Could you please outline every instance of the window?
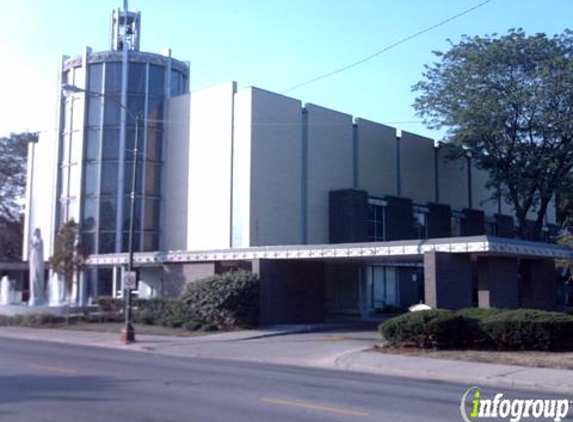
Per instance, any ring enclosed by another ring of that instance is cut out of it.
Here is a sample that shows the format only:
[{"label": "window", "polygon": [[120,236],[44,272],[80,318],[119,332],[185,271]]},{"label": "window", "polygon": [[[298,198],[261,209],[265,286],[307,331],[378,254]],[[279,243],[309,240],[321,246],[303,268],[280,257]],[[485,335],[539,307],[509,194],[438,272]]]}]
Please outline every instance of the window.
[{"label": "window", "polygon": [[160,174],[160,166],[153,164],[148,164],[146,168],[146,185],[145,190],[146,195],[156,196],[160,196],[160,181],[161,183]]},{"label": "window", "polygon": [[148,105],[148,112],[147,119],[150,120],[150,125],[158,125],[163,118],[163,100],[158,97],[150,97]]},{"label": "window", "polygon": [[83,252],[89,255],[95,252],[95,235],[92,233],[82,233],[81,236],[81,245]]},{"label": "window", "polygon": [[413,211],[414,228],[415,230],[416,238],[421,239],[428,239],[428,217],[429,211],[426,207],[414,206]]},{"label": "window", "polygon": [[122,64],[118,62],[108,63],[110,62],[106,63],[105,80],[105,93],[121,93],[122,73]]},{"label": "window", "polygon": [[[123,211],[123,230],[129,230],[130,223],[131,201],[130,196],[124,196]],[[139,230],[141,223],[141,199],[139,196],[135,201],[135,208],[133,224],[135,230]]]},{"label": "window", "polygon": [[115,198],[102,198],[100,206],[100,228],[106,230],[114,230],[116,226],[116,217],[117,203]]},{"label": "window", "polygon": [[451,236],[454,237],[458,237],[463,236],[462,229],[463,220],[463,216],[462,212],[452,211],[451,220],[450,219],[451,225]]},{"label": "window", "polygon": [[[133,251],[140,251],[140,245],[141,233],[137,231],[134,231],[133,236]],[[122,252],[128,252],[129,250],[129,232],[125,231],[124,230],[122,237]]]},{"label": "window", "polygon": [[165,73],[164,68],[159,66],[154,65],[150,65],[149,72],[149,93],[152,94],[163,95],[165,88],[165,76],[164,78]]},{"label": "window", "polygon": [[143,251],[155,251],[159,249],[159,235],[156,233],[145,233],[143,239]]},{"label": "window", "polygon": [[162,130],[155,130],[151,128],[148,130],[147,143],[147,160],[154,161],[161,161],[161,148]]},{"label": "window", "polygon": [[119,129],[105,129],[103,133],[103,143],[102,160],[117,160],[119,152]]},{"label": "window", "polygon": [[385,241],[385,203],[386,202],[372,198],[369,199],[368,212],[368,240],[373,242],[378,241]]},{"label": "window", "polygon": [[497,235],[497,229],[496,225],[495,220],[494,218],[487,218],[486,216],[485,225],[485,233],[486,235],[495,236]]},{"label": "window", "polygon": [[93,96],[89,96],[88,101],[88,123],[87,121],[88,126],[99,126],[101,122],[102,102],[103,101],[101,97]]},{"label": "window", "polygon": [[146,86],[146,64],[142,63],[130,63],[129,68],[128,79],[129,77],[128,85],[128,89],[130,93],[144,93]]},{"label": "window", "polygon": [[182,80],[181,75],[178,71],[172,70],[171,75],[171,96],[175,96],[178,95],[182,93]]},{"label": "window", "polygon": [[99,160],[99,152],[100,132],[99,130],[90,129],[87,130],[86,147],[86,161],[95,161]]},{"label": "window", "polygon": [[115,232],[101,232],[99,239],[99,253],[105,254],[106,253],[114,253],[116,244],[115,239]]},{"label": "window", "polygon": [[[130,194],[132,190],[133,178],[133,161],[127,161],[124,166],[124,193]],[[136,187],[136,193],[141,196],[142,188],[142,172],[143,164],[140,159],[137,164]]]},{"label": "window", "polygon": [[101,194],[115,195],[117,193],[118,177],[118,166],[117,162],[103,162],[102,165],[101,190]]},{"label": "window", "polygon": [[88,196],[97,194],[98,180],[98,167],[97,163],[86,163],[85,167],[84,188],[84,195]]},{"label": "window", "polygon": [[104,66],[101,63],[89,65],[89,85],[88,89],[89,91],[101,93],[102,91],[102,66]]},{"label": "window", "polygon": [[113,95],[109,94],[105,96],[104,119],[104,124],[107,125],[116,126],[120,124],[121,111],[121,107],[119,105],[121,99],[119,95]]},{"label": "window", "polygon": [[159,226],[160,201],[156,199],[146,199],[145,202],[144,225],[144,230],[158,230]]},{"label": "window", "polygon": [[127,106],[131,114],[128,112],[126,116],[128,124],[135,125],[135,117],[140,115],[140,125],[139,129],[141,134],[143,131],[142,125],[144,117],[145,101],[145,96],[141,94],[130,94],[128,99]]},{"label": "window", "polygon": [[94,198],[89,198],[84,201],[83,213],[82,226],[83,231],[91,231],[95,229],[97,224],[97,202]]}]

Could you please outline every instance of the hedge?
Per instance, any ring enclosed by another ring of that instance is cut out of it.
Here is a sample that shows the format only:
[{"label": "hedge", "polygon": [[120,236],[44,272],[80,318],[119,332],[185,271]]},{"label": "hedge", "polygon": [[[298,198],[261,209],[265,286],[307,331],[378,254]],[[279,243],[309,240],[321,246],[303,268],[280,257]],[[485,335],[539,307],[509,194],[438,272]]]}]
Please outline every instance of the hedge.
[{"label": "hedge", "polygon": [[[213,276],[188,284],[179,298],[173,299],[133,299],[133,321],[146,324],[183,328],[190,330],[203,330],[226,329],[241,327],[252,327],[258,325],[259,305],[259,286],[257,277],[249,272],[241,270]],[[102,314],[102,318],[118,318],[123,314],[124,303],[122,299],[106,297],[100,297],[95,300]]]},{"label": "hedge", "polygon": [[253,327],[258,325],[259,311],[259,282],[257,277],[251,273],[243,270],[239,270],[214,276],[188,284],[179,299],[188,307],[190,313],[198,320],[216,326],[221,329],[241,327]]},{"label": "hedge", "polygon": [[481,329],[491,344],[498,349],[507,350],[573,350],[573,317],[564,313],[550,312],[527,309],[521,309],[512,311],[507,311],[485,319],[481,323]]},{"label": "hedge", "polygon": [[391,345],[413,345],[423,348],[466,348],[470,346],[488,349],[509,350],[573,350],[573,317],[564,313],[550,312],[529,309],[511,310],[467,308],[456,312],[441,310],[431,310],[408,313],[384,322],[379,327],[380,332],[385,340]]},{"label": "hedge", "polygon": [[383,338],[391,345],[413,345],[423,348],[446,348],[455,347],[465,343],[470,340],[466,337],[465,327],[465,321],[463,317],[457,315],[450,311],[437,309],[439,310],[432,310],[413,312],[402,315],[384,322],[379,326],[379,330]]}]

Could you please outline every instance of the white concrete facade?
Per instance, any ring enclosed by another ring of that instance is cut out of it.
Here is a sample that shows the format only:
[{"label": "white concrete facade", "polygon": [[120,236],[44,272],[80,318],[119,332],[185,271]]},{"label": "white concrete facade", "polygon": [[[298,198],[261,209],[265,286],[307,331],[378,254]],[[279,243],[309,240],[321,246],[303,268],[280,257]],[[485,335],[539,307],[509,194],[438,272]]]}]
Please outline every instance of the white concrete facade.
[{"label": "white concrete facade", "polygon": [[[329,242],[329,191],[341,189],[364,189],[371,197],[400,196],[411,199],[414,204],[440,203],[449,205],[454,212],[469,208],[485,211],[486,217],[510,211],[505,204],[500,210],[498,200],[490,200],[491,192],[486,188],[487,174],[473,165],[468,173],[468,159],[448,160],[446,147],[435,145],[433,140],[403,131],[399,140],[394,128],[310,104],[303,106],[299,100],[251,87],[237,91],[235,83],[228,83],[169,100],[169,125],[165,180],[163,246],[167,250],[184,249],[188,250],[294,244],[323,244]],[[554,223],[555,216],[552,208],[547,223]]]}]

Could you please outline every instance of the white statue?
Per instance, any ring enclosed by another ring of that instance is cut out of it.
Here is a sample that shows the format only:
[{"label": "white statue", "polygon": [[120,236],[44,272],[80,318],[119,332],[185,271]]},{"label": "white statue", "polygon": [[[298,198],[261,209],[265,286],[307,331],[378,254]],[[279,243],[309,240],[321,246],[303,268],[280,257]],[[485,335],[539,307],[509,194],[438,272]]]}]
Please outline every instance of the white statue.
[{"label": "white statue", "polygon": [[44,276],[45,272],[44,265],[43,242],[41,235],[40,229],[36,228],[33,236],[30,242],[29,269],[30,273],[30,296],[28,304],[31,306],[36,306],[45,304],[46,300],[44,289]]},{"label": "white statue", "polygon": [[10,304],[12,300],[10,288],[11,283],[6,274],[5,273],[0,280],[0,305],[5,305]]}]

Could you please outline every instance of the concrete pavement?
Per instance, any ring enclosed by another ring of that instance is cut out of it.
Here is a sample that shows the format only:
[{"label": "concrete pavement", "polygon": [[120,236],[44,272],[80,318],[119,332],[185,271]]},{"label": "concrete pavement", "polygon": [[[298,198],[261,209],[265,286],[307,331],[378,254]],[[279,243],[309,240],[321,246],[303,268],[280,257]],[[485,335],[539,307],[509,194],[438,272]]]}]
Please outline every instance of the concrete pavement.
[{"label": "concrete pavement", "polygon": [[375,374],[456,382],[468,385],[487,385],[501,387],[525,388],[573,394],[573,371],[491,364],[396,355],[375,352],[372,347],[381,341],[378,334],[372,330],[319,325],[315,326],[298,326],[272,327],[265,329],[219,333],[195,337],[175,337],[152,335],[138,335],[136,343],[130,345],[120,344],[117,334],[66,330],[22,328],[18,327],[0,327],[0,337],[45,341],[137,351],[172,356],[194,358],[205,358],[327,368]]},{"label": "concrete pavement", "polygon": [[[224,360],[181,358],[163,355],[44,342],[3,338],[0,342],[0,420],[14,422],[72,422],[149,421],[174,422],[185,421],[218,422],[225,421],[242,422],[295,421],[299,422],[356,421],[361,419],[366,421],[433,422],[460,421],[460,404],[467,385],[449,382],[440,382],[317,368]],[[507,398],[565,399],[564,394],[532,392],[509,388],[502,390]]]}]

